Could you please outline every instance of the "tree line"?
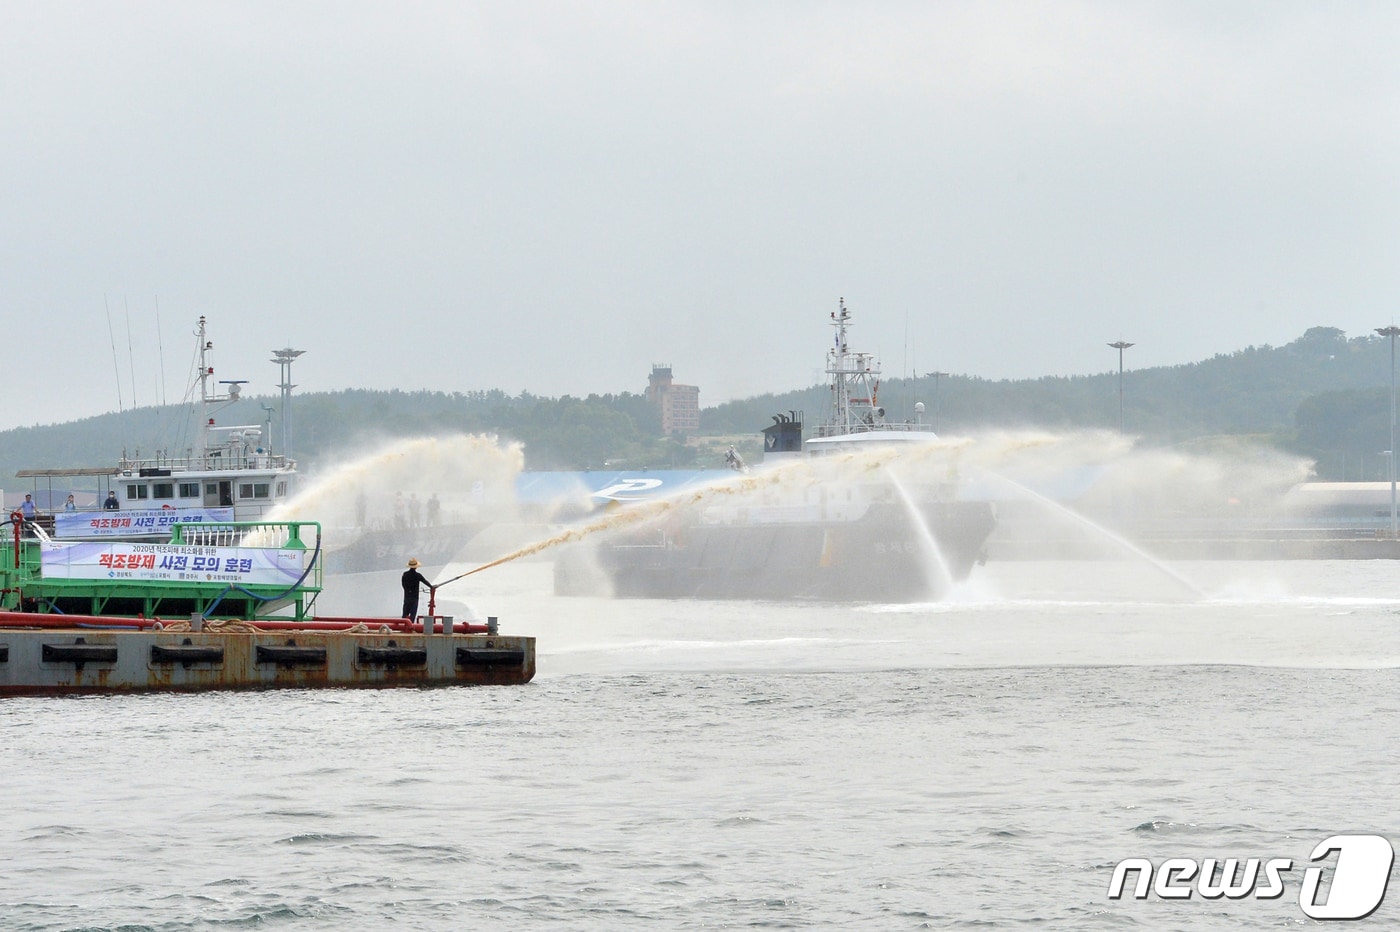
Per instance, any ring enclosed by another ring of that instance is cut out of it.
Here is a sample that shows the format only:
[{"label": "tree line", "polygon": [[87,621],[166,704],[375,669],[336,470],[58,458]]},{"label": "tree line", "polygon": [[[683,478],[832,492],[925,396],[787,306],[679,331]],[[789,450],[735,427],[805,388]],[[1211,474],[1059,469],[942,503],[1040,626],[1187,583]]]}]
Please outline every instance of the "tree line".
[{"label": "tree line", "polygon": [[[702,410],[700,437],[662,437],[658,412],[641,393],[548,397],[491,390],[466,392],[352,390],[298,394],[292,399],[293,454],[312,469],[374,439],[452,433],[488,434],[523,444],[529,470],[719,467],[723,450],[733,442],[748,459],[760,458],[760,431],[777,415],[797,412],[810,426],[820,421],[829,402],[826,386],[817,385],[715,405]],[[1172,445],[1218,436],[1241,436],[1313,459],[1320,479],[1383,479],[1391,437],[1391,357],[1388,339],[1371,334],[1350,338],[1337,328],[1315,327],[1284,347],[1252,347],[1191,364],[1125,371],[1122,380],[1124,429],[1148,445]],[[1094,375],[995,381],[957,373],[885,381],[879,401],[894,419],[920,418],[945,435],[992,428],[1117,429],[1119,422],[1119,377],[1116,370]],[[0,476],[11,477],[20,468],[54,468],[114,464],[118,456],[182,455],[198,445],[198,411],[168,405],[107,414],[63,424],[0,431]],[[262,424],[274,448],[280,435],[279,397],[247,397],[220,414],[221,423]]]}]

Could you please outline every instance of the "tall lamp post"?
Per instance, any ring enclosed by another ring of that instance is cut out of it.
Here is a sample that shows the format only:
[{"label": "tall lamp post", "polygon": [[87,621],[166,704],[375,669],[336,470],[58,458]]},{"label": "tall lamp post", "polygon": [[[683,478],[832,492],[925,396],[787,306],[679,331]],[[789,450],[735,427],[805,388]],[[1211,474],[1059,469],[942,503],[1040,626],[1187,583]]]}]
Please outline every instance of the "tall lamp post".
[{"label": "tall lamp post", "polygon": [[1397,536],[1397,480],[1395,464],[1396,404],[1396,360],[1395,339],[1400,333],[1400,328],[1393,324],[1383,328],[1376,328],[1376,333],[1390,338],[1390,441],[1388,461],[1388,472],[1390,483],[1390,531],[1392,539]]},{"label": "tall lamp post", "polygon": [[267,405],[260,405],[266,416],[265,420],[266,424],[266,435],[268,439],[268,444],[270,448],[273,416],[277,409],[273,406]]},{"label": "tall lamp post", "polygon": [[282,393],[282,427],[281,450],[283,456],[291,458],[291,417],[290,404],[291,390],[295,387],[291,381],[291,367],[294,360],[306,351],[289,348],[273,351],[274,357],[271,361],[281,367],[281,382],[278,386]]},{"label": "tall lamp post", "polygon": [[1123,356],[1126,349],[1136,344],[1120,340],[1106,345],[1118,350],[1119,360],[1118,385],[1120,424],[1120,433],[1124,432]]},{"label": "tall lamp post", "polygon": [[934,381],[933,413],[931,419],[931,425],[936,431],[938,427],[939,400],[940,402],[939,381],[940,379],[949,375],[949,373],[938,371],[934,371],[927,374],[933,377]]}]

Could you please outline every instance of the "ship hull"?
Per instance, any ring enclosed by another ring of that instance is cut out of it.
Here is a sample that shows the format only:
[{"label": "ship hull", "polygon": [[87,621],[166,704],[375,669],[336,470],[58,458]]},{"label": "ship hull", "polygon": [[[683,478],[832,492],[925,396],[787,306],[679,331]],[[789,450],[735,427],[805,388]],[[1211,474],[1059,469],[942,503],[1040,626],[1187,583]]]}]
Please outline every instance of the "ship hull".
[{"label": "ship hull", "polygon": [[555,592],[562,595],[608,594],[625,598],[751,599],[898,602],[940,599],[952,584],[964,579],[984,556],[983,545],[996,524],[992,505],[987,502],[936,502],[919,506],[919,521],[904,506],[873,505],[861,518],[849,521],[813,521],[746,524],[694,524],[663,534],[659,531],[603,543],[590,553],[566,553],[555,563]]},{"label": "ship hull", "polygon": [[371,573],[392,569],[402,570],[409,558],[418,559],[421,565],[439,568],[447,565],[483,530],[483,523],[395,529],[373,529],[356,532],[341,546],[329,545],[324,556],[326,572],[333,575]]}]

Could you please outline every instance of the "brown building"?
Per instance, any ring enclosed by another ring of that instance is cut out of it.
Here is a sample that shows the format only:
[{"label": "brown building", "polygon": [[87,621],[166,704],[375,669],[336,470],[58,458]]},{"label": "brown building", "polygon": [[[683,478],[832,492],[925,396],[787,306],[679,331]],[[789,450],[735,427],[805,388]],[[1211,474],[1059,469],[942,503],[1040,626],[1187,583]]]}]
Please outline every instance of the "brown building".
[{"label": "brown building", "polygon": [[659,409],[663,435],[670,435],[676,433],[689,434],[699,430],[699,388],[695,386],[674,384],[671,366],[654,365],[651,373],[645,398]]}]

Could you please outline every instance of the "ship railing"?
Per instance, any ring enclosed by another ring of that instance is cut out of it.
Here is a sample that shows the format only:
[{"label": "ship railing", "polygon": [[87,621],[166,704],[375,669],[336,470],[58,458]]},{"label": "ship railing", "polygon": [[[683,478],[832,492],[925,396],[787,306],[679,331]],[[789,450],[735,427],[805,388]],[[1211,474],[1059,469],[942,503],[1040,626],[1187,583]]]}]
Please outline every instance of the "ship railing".
[{"label": "ship railing", "polygon": [[296,462],[284,455],[230,448],[212,449],[200,455],[172,456],[160,455],[144,458],[120,459],[116,472],[123,476],[153,476],[184,473],[196,471],[249,470],[283,470],[293,468]]},{"label": "ship railing", "polygon": [[826,370],[829,374],[870,376],[878,378],[880,373],[875,369],[874,354],[860,352],[848,351],[842,356],[837,356],[833,349],[833,357]]},{"label": "ship railing", "polygon": [[819,437],[838,436],[863,433],[902,432],[919,432],[932,433],[934,428],[930,425],[906,422],[882,422],[871,425],[857,419],[848,424],[823,424],[817,426],[815,435]]}]

